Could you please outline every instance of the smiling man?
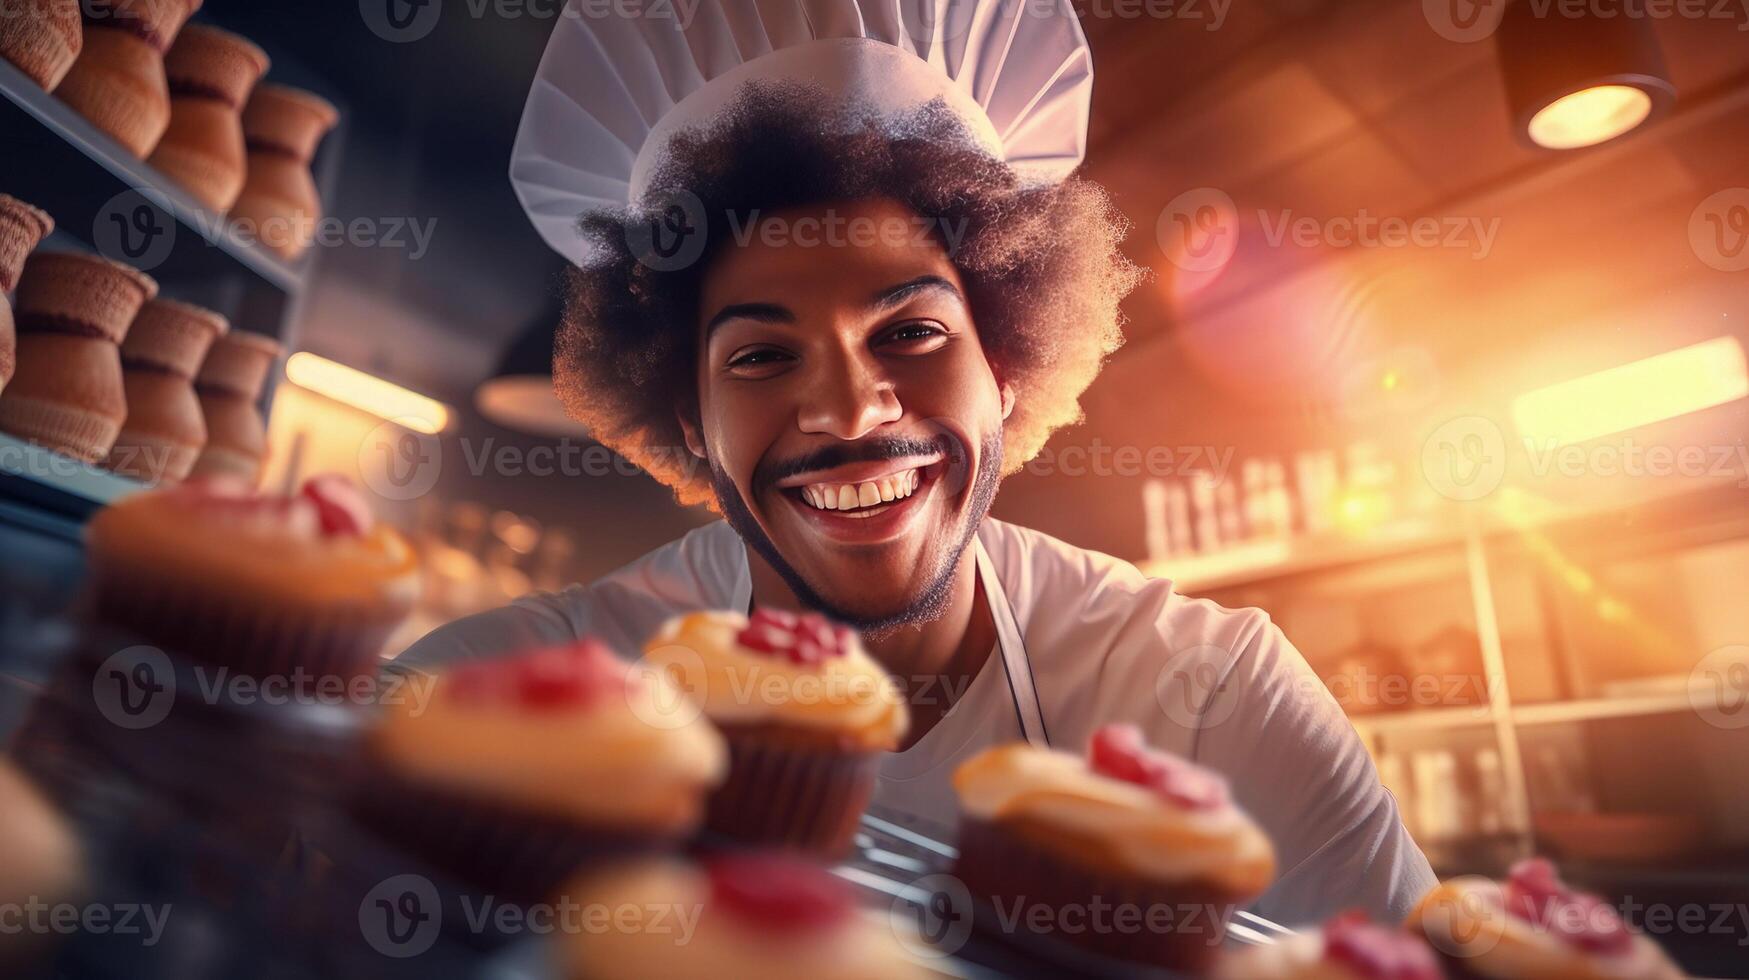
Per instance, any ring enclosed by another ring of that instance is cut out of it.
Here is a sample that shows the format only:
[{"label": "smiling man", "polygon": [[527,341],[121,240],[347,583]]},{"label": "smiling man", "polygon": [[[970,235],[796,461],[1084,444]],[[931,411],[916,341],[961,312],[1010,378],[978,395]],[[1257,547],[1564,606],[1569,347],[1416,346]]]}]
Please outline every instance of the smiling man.
[{"label": "smiling man", "polygon": [[1182,597],[1123,562],[988,517],[999,483],[1079,415],[1078,400],[1120,339],[1118,303],[1138,277],[1119,251],[1123,228],[1100,189],[1071,175],[1083,149],[1091,74],[1084,40],[1067,4],[805,1],[794,4],[706,4],[692,28],[562,18],[539,72],[511,172],[536,227],[577,265],[555,359],[556,386],[571,412],[601,440],[671,487],[681,502],[711,506],[724,517],[606,577],[449,625],[414,646],[397,663],[420,668],[596,634],[631,657],[668,617],[697,609],[814,608],[855,626],[912,701],[912,741],[885,761],[875,803],[886,814],[948,837],[953,825],[952,769],[985,746],[1019,738],[1078,752],[1104,723],[1136,723],[1154,743],[1219,770],[1276,843],[1282,875],[1257,908],[1283,921],[1306,922],[1354,905],[1397,919],[1433,880],[1356,735],[1317,678],[1264,614]]}]

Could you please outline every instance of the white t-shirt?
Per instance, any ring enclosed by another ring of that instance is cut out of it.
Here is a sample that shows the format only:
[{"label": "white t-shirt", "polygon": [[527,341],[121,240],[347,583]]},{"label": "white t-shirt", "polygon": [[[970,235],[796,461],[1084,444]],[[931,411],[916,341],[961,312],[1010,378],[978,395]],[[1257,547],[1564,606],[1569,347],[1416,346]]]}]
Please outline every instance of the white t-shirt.
[{"label": "white t-shirt", "polygon": [[[1386,921],[1398,921],[1436,880],[1424,856],[1406,832],[1364,746],[1326,688],[1265,613],[1177,595],[1167,580],[1147,578],[1125,561],[1065,544],[1043,534],[988,518],[977,535],[1016,621],[1051,745],[1078,753],[1101,724],[1136,723],[1152,743],[1226,774],[1237,800],[1277,845],[1279,878],[1252,909],[1266,918],[1292,925],[1312,923],[1357,906]],[[529,595],[506,607],[442,626],[409,649],[396,663],[424,669],[593,635],[630,658],[667,618],[695,609],[747,609],[752,583],[743,542],[728,525],[718,522],[697,530],[588,585]],[[1022,738],[1016,697],[1001,656],[992,654],[949,713],[916,746],[885,761],[875,805],[950,839],[955,809],[950,777],[957,764],[987,746]]]}]

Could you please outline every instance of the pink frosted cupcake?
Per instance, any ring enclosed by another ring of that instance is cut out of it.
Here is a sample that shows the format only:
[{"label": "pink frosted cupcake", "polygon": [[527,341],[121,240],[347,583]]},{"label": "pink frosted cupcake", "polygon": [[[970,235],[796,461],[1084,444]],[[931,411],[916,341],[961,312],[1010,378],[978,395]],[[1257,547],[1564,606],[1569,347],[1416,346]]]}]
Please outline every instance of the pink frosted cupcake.
[{"label": "pink frosted cupcake", "polygon": [[1255,947],[1223,957],[1212,975],[1215,980],[1443,980],[1445,975],[1435,954],[1420,937],[1370,922],[1362,912],[1335,917],[1319,929],[1305,931],[1269,945]]},{"label": "pink frosted cupcake", "polygon": [[962,812],[955,872],[973,896],[1028,921],[1029,915],[1066,923],[1102,908],[1111,910],[1111,928],[1062,928],[1051,936],[1095,953],[1170,969],[1200,971],[1213,963],[1233,911],[1262,893],[1273,879],[1276,858],[1268,838],[1230,799],[1225,781],[1217,774],[1175,756],[1148,748],[1134,726],[1112,725],[1095,732],[1087,757],[1015,743],[991,748],[962,764],[953,777]]},{"label": "pink frosted cupcake", "polygon": [[1467,876],[1440,883],[1424,896],[1408,918],[1408,929],[1425,937],[1438,952],[1450,977],[1464,980],[1675,980],[1686,976],[1654,941],[1630,928],[1607,902],[1595,895],[1572,890],[1561,881],[1552,862],[1534,858],[1514,865],[1504,886],[1483,877]]},{"label": "pink frosted cupcake", "polygon": [[672,619],[645,647],[645,664],[678,680],[727,739],[731,758],[730,777],[712,798],[706,826],[713,834],[745,843],[798,849],[832,859],[846,854],[872,794],[881,757],[899,746],[909,725],[908,708],[892,679],[850,630],[816,615],[761,609],[750,618],[729,612],[699,612]]},{"label": "pink frosted cupcake", "polygon": [[199,481],[128,497],[96,514],[87,531],[95,612],[101,620],[196,660],[253,676],[330,689],[375,678],[386,639],[410,612],[420,587],[416,557],[410,545],[393,529],[375,522],[361,493],[346,478],[316,477],[291,497],[257,493],[229,482]]},{"label": "pink frosted cupcake", "polygon": [[390,704],[371,742],[381,777],[371,780],[362,804],[366,818],[468,884],[523,898],[543,897],[579,867],[630,853],[674,846],[692,836],[702,817],[706,793],[723,778],[727,760],[720,736],[701,717],[676,718],[669,712],[678,695],[661,675],[636,675],[597,641],[585,642],[464,665],[437,676],[428,697],[401,698]]}]

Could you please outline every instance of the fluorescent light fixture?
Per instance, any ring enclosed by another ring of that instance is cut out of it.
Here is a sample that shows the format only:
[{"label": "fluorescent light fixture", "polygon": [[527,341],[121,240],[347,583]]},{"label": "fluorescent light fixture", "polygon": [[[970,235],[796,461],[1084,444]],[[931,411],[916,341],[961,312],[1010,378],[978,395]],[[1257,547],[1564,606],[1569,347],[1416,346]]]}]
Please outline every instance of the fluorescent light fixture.
[{"label": "fluorescent light fixture", "polygon": [[1522,437],[1535,443],[1576,443],[1695,412],[1749,396],[1749,365],[1738,339],[1725,336],[1542,388],[1520,396],[1513,402],[1513,418]]},{"label": "fluorescent light fixture", "polygon": [[308,390],[422,433],[435,434],[447,429],[451,420],[451,411],[440,402],[354,368],[305,352],[297,352],[288,359],[285,370],[290,381]]}]

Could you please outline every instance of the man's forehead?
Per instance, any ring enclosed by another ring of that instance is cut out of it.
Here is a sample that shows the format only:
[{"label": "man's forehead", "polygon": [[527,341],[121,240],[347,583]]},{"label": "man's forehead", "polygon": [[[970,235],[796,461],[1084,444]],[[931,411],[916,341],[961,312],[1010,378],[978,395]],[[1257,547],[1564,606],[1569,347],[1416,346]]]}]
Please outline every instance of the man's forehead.
[{"label": "man's forehead", "polygon": [[820,304],[862,306],[881,290],[929,276],[939,277],[963,293],[958,272],[934,227],[935,222],[893,201],[873,200],[791,209],[768,213],[730,229],[731,239],[714,256],[703,283],[704,316],[727,304],[807,299]]}]

